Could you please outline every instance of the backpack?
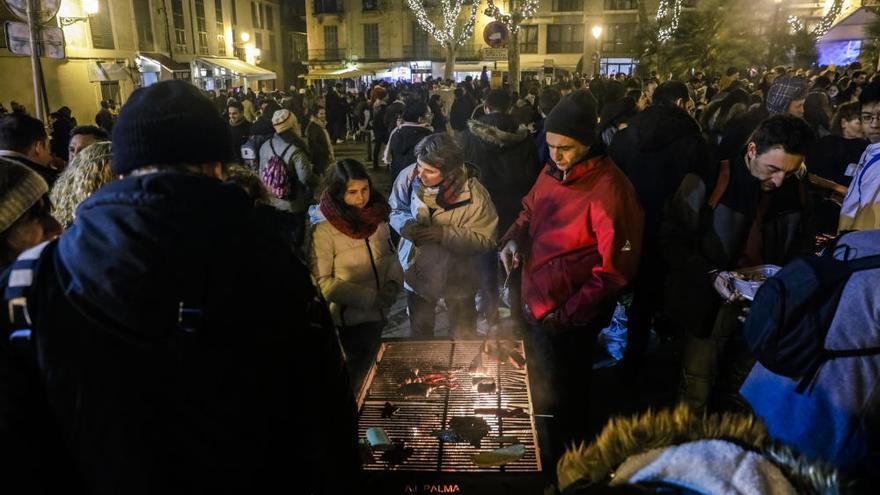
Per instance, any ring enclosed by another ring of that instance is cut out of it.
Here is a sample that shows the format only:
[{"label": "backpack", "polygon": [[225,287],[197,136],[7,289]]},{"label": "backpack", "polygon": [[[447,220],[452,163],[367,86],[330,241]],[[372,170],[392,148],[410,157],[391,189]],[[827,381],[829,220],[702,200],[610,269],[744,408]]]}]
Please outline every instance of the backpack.
[{"label": "backpack", "polygon": [[826,349],[824,344],[828,331],[836,312],[844,287],[852,274],[859,271],[880,268],[880,255],[851,260],[840,260],[833,258],[836,246],[832,244],[819,256],[797,258],[764,283],[755,296],[744,329],[746,343],[753,354],[762,365],[772,372],[786,377],[802,379],[796,391],[803,392],[813,380],[824,362],[838,358],[868,356],[880,353],[880,347],[858,349],[832,350]]},{"label": "backpack", "polygon": [[266,166],[261,172],[260,176],[261,180],[273,196],[279,199],[292,199],[295,194],[295,188],[292,183],[286,162],[283,158],[294,143],[289,143],[280,155],[276,152],[272,141],[270,139],[269,144],[273,155],[269,159]]},{"label": "backpack", "polygon": [[250,136],[244,144],[240,148],[240,153],[245,166],[251,170],[258,173],[259,171],[259,151],[262,145],[271,136],[258,134]]}]

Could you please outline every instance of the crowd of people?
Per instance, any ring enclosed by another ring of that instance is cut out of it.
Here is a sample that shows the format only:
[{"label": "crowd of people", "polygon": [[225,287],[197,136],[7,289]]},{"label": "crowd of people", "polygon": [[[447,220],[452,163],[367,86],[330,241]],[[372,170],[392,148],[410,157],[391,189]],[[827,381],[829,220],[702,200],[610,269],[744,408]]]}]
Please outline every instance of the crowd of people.
[{"label": "crowd of people", "polygon": [[[377,353],[392,305],[404,297],[413,339],[434,338],[438,304],[447,310],[451,339],[478,339],[478,320],[497,333],[505,305],[525,345],[538,409],[552,419],[543,456],[558,467],[558,487],[566,493],[601,493],[623,483],[639,494],[684,487],[700,493],[732,493],[729,482],[745,493],[864,493],[877,483],[880,440],[880,323],[875,256],[880,250],[880,79],[855,64],[847,68],[728,70],[718,78],[696,70],[687,82],[662,76],[568,77],[547,86],[529,78],[518,88],[490,88],[489,78],[413,83],[374,82],[354,92],[339,83],[325,90],[204,92],[183,81],[161,82],[134,92],[120,107],[104,101],[93,125],[79,125],[66,106],[49,115],[49,129],[19,105],[0,116],[0,280],[8,310],[0,318],[0,443],[8,469],[32,492],[127,493],[288,490],[298,493],[353,493],[358,485],[359,457],[354,392]],[[847,270],[835,292],[810,301],[826,313],[790,316],[816,331],[819,341],[779,343],[789,352],[828,349],[808,376],[788,376],[767,357],[767,336],[754,339],[750,315],[770,311],[738,288],[744,273],[769,265],[780,267],[824,251],[823,259]],[[622,366],[631,378],[649,374],[645,356],[653,333],[680,349],[679,409],[611,423],[595,441],[589,426],[592,362],[598,334],[622,313],[629,336]],[[337,144],[365,141],[368,160],[336,159]],[[389,173],[391,190],[378,190],[373,178]]]}]

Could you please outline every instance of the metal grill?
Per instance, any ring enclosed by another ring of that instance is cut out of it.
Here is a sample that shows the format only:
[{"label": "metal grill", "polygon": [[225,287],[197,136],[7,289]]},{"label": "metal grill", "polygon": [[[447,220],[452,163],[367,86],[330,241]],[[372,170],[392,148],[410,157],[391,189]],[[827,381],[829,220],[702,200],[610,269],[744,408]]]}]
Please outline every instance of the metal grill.
[{"label": "metal grill", "polygon": [[[414,449],[412,455],[401,463],[392,465],[375,455],[373,461],[364,465],[365,470],[453,472],[461,473],[476,472],[536,473],[541,469],[527,373],[527,369],[518,369],[510,363],[484,357],[478,373],[468,369],[475,357],[481,353],[484,341],[395,341],[383,343],[377,356],[376,364],[367,379],[360,394],[359,436],[365,437],[367,428],[382,427],[391,440],[403,440],[406,446]],[[462,416],[481,416],[490,426],[489,434],[481,440],[479,449],[468,443],[446,442],[431,435],[432,431],[448,429],[452,418]],[[400,384],[414,369],[422,373],[449,372],[455,377],[459,387],[452,390],[442,388],[434,390],[428,397],[403,398],[399,389]],[[512,444],[497,441],[502,436],[516,438],[525,448],[525,455],[520,459],[500,467],[478,467],[471,459],[472,455]],[[474,377],[490,377],[495,379],[496,385],[494,392],[478,392],[473,382]],[[382,418],[382,411],[387,401],[399,407],[399,411],[391,418]],[[505,417],[496,411],[521,407],[526,417]],[[509,342],[524,356],[522,341]],[[475,409],[492,409],[493,414],[476,414]]]}]

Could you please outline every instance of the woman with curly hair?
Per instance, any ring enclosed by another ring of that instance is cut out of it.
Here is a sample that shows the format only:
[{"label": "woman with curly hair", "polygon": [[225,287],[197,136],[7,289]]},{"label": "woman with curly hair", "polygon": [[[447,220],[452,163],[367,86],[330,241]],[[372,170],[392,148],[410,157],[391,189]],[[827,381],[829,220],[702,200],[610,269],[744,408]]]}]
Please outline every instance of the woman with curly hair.
[{"label": "woman with curly hair", "polygon": [[102,141],[88,146],[75,155],[68,166],[56,181],[51,191],[50,196],[54,209],[54,216],[66,230],[74,221],[76,208],[95,191],[107,183],[115,179],[111,171],[112,153],[112,146],[110,142]]}]

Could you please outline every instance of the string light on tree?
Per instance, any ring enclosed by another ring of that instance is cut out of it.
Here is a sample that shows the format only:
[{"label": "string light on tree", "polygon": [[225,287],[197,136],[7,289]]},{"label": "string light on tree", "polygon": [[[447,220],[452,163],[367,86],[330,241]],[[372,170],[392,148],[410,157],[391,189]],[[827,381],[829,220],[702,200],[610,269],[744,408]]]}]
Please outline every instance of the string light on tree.
[{"label": "string light on tree", "polygon": [[840,14],[843,6],[843,0],[826,0],[826,6],[830,5],[826,14],[818,23],[813,33],[817,38],[826,34]]},{"label": "string light on tree", "polygon": [[461,0],[440,0],[442,22],[440,26],[430,19],[423,0],[407,0],[407,4],[413,12],[420,27],[438,41],[442,47],[458,48],[473,36],[479,2],[472,1],[468,20],[461,27],[457,34],[458,20],[465,2]]},{"label": "string light on tree", "polygon": [[682,0],[660,0],[658,7],[656,18],[658,25],[658,40],[662,43],[669,40],[678,28],[680,20],[682,5]]},{"label": "string light on tree", "polygon": [[518,33],[522,22],[534,16],[537,10],[539,4],[539,0],[523,0],[518,9],[511,13],[507,14],[495,5],[493,0],[488,0],[488,7],[485,9],[484,14],[497,20],[505,24],[512,33]]},{"label": "string light on tree", "polygon": [[801,31],[805,29],[805,25],[801,19],[797,17],[792,15],[787,18],[787,22],[790,27],[795,31]]}]

